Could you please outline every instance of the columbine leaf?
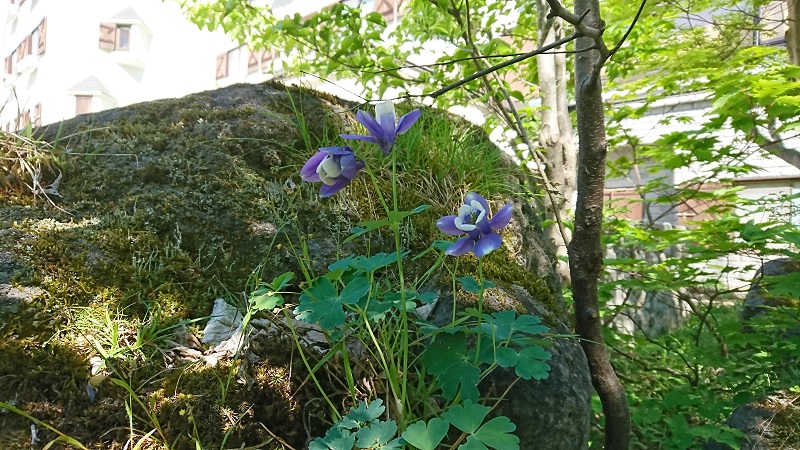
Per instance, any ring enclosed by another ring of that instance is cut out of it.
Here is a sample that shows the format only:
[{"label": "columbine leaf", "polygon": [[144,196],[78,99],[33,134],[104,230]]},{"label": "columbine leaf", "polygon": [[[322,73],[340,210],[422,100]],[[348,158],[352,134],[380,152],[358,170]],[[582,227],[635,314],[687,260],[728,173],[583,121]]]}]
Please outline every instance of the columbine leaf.
[{"label": "columbine leaf", "polygon": [[425,350],[422,356],[422,361],[426,368],[431,374],[436,375],[442,374],[452,365],[464,360],[466,353],[466,336],[462,333],[456,333],[452,334],[444,334],[438,335],[435,339]]},{"label": "columbine leaf", "polygon": [[528,380],[532,378],[538,380],[547,378],[550,366],[543,361],[550,359],[551,354],[539,346],[531,346],[519,352],[519,360],[515,367],[516,374],[524,379]]},{"label": "columbine leaf", "polygon": [[[468,292],[475,294],[479,294],[480,287],[477,281],[473,277],[469,276],[455,278],[460,284],[463,289]],[[483,286],[484,290],[486,289],[495,287],[497,285],[493,282],[488,280],[483,280]]]},{"label": "columbine leaf", "polygon": [[343,243],[348,243],[370,231],[384,227],[390,225],[389,219],[382,219],[380,220],[366,221],[359,224],[359,227],[354,227],[350,230],[352,234],[343,241]]},{"label": "columbine leaf", "polygon": [[460,277],[456,279],[464,290],[471,293],[475,294],[479,293],[480,288],[477,282],[473,277],[469,276]]},{"label": "columbine leaf", "polygon": [[274,278],[270,285],[275,291],[280,291],[284,289],[294,277],[294,272],[286,272]]},{"label": "columbine leaf", "polygon": [[418,298],[424,303],[429,304],[434,303],[438,298],[438,294],[435,292],[424,292],[426,293],[422,293],[418,294]]},{"label": "columbine leaf", "polygon": [[516,313],[510,309],[492,314],[487,320],[487,325],[494,325],[494,331],[495,337],[499,340],[505,340],[517,333],[528,334],[540,334],[549,331],[548,327],[541,325],[541,318],[530,315],[522,315],[516,318]]},{"label": "columbine leaf", "polygon": [[328,266],[329,271],[332,272],[341,271],[340,274],[342,273],[351,267],[351,263],[355,257],[351,255],[345,258],[340,259],[336,261]]},{"label": "columbine leaf", "polygon": [[374,298],[367,307],[366,311],[367,319],[372,322],[379,322],[384,319],[389,311],[395,306],[394,303],[385,301],[380,301]]},{"label": "columbine leaf", "polygon": [[339,296],[339,300],[344,304],[355,304],[365,295],[370,291],[371,286],[368,277],[356,277],[346,285]]},{"label": "columbine leaf", "polygon": [[427,424],[422,421],[415,422],[408,426],[402,434],[402,438],[408,443],[420,450],[434,450],[439,445],[446,435],[449,429],[449,425],[446,420],[439,418],[433,418]]},{"label": "columbine leaf", "polygon": [[279,292],[286,287],[294,276],[293,272],[287,272],[275,277],[271,283],[266,283],[250,294],[250,302],[254,311],[270,310],[278,306],[282,306],[284,301]]},{"label": "columbine leaf", "polygon": [[[351,267],[361,270],[368,273],[372,272],[381,268],[389,266],[397,261],[397,251],[390,254],[384,253],[379,253],[368,258],[364,256],[359,256],[354,259],[351,264]],[[408,254],[408,252],[403,252],[402,257]]]},{"label": "columbine leaf", "polygon": [[281,295],[276,293],[267,286],[263,286],[250,294],[250,301],[252,306],[253,312],[273,309],[278,306],[282,306],[284,301]]},{"label": "columbine leaf", "polygon": [[362,401],[357,408],[351,407],[349,413],[344,416],[340,422],[340,426],[347,428],[356,428],[373,421],[379,418],[385,410],[382,399],[376,399],[367,406],[367,403]]},{"label": "columbine leaf", "polygon": [[499,450],[519,450],[519,438],[512,433],[516,428],[509,418],[504,416],[500,416],[492,419],[481,427],[480,429],[467,439],[466,443],[460,446],[459,449],[470,450],[485,450],[487,447]]},{"label": "columbine leaf", "polygon": [[454,405],[442,414],[442,417],[448,421],[454,426],[463,432],[469,434],[475,433],[480,427],[491,408],[468,400],[461,405]]},{"label": "columbine leaf", "polygon": [[344,324],[345,316],[338,293],[331,281],[324,277],[318,279],[313,285],[304,291],[300,298],[300,303],[294,312],[299,320],[303,320],[307,323],[313,323],[318,322],[322,329],[328,331],[340,326]]},{"label": "columbine leaf", "polygon": [[452,400],[460,393],[462,399],[477,400],[479,394],[477,386],[480,380],[480,370],[469,360],[466,345],[466,336],[462,333],[454,333],[452,334],[440,334],[435,339],[425,350],[422,356],[422,361],[428,371],[439,378],[445,398]]},{"label": "columbine leaf", "polygon": [[398,445],[392,446],[387,446],[397,432],[397,426],[395,421],[376,421],[371,423],[366,427],[359,429],[356,435],[356,447],[362,449],[377,449],[402,448]]},{"label": "columbine leaf", "polygon": [[505,368],[514,367],[518,363],[519,357],[518,353],[514,350],[510,348],[506,347],[501,347],[496,349],[495,356],[495,360],[498,365]]},{"label": "columbine leaf", "polygon": [[322,438],[317,438],[309,444],[308,450],[351,450],[355,444],[355,436],[348,431],[338,427],[333,427],[327,431],[326,435]]}]

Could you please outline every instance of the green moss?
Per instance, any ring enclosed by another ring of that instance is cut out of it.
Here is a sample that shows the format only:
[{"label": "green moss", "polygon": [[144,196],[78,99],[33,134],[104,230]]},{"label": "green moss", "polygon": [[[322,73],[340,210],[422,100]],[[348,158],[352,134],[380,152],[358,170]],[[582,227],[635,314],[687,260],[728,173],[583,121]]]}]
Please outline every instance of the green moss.
[{"label": "green moss", "polygon": [[[48,292],[35,306],[41,310],[35,319],[13,321],[2,331],[37,342],[51,341],[94,353],[78,329],[109,310],[126,326],[152,323],[153,311],[159,311],[162,326],[209,315],[215,297],[240,298],[256,278],[269,279],[288,270],[301,274],[297,259],[307,252],[313,275],[323,274],[326,265],[342,255],[394,251],[394,241],[385,229],[345,245],[331,236],[343,238],[356,223],[386,216],[366,173],[335,198],[319,199],[317,186],[301,182],[297,172],[318,145],[342,144],[338,131],[356,131],[356,121],[301,89],[261,85],[244,87],[251,95],[227,98],[224,90],[156,102],[79,117],[57,126],[61,138],[55,146],[64,170],[62,211],[9,205],[0,208],[0,228],[11,228],[12,234],[0,234],[0,243],[20,261],[29,262],[27,282],[36,282]],[[308,402],[314,395],[296,392],[305,375],[298,358],[286,349],[292,344],[274,339],[259,354],[278,355],[242,370],[250,376],[246,389],[235,383],[222,395],[231,368],[223,364],[215,368],[197,366],[165,371],[154,346],[119,364],[118,370],[138,388],[143,401],[155,403],[160,421],[182,437],[175,448],[193,448],[187,437],[194,432],[189,417],[195,417],[204,445],[217,446],[234,418],[244,417],[226,446],[252,445],[268,438],[259,423],[278,428],[299,448],[308,436],[299,415],[301,402],[309,415],[325,406]],[[427,112],[417,134],[409,132],[398,141],[398,204],[403,211],[428,203],[432,208],[403,222],[403,246],[418,254],[441,236],[435,224],[439,216],[452,214],[466,191],[475,190],[493,200],[508,201],[510,169],[497,160],[497,151],[477,129],[440,112]],[[126,392],[105,381],[100,393],[107,401],[92,403],[81,416],[53,421],[78,430],[119,430],[120,443],[125,441],[125,409],[108,406],[129,399]],[[517,265],[507,252],[499,250],[486,259],[485,272],[490,280],[521,285],[543,303],[556,305],[545,286]],[[65,363],[77,386],[59,402],[85,405],[88,363],[80,356],[66,362],[60,356],[49,361],[41,354],[34,358],[44,373],[55,373]],[[390,161],[372,148],[355,144],[388,195],[391,191]],[[406,264],[406,280],[418,281],[434,261],[433,254]],[[11,365],[22,343],[0,350],[0,364]],[[475,273],[474,259],[464,258],[463,273]],[[311,424],[314,434],[323,434],[325,422]],[[55,131],[45,129],[43,137],[55,141]]]}]

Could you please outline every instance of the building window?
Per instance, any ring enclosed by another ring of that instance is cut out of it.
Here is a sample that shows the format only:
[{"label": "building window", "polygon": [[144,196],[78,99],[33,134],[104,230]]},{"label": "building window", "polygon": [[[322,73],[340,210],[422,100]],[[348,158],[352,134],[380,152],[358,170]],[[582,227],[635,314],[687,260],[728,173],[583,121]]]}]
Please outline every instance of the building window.
[{"label": "building window", "polygon": [[395,11],[397,11],[398,17],[403,13],[400,10],[405,0],[374,0],[375,11],[383,15],[387,22],[390,22],[395,19]]},{"label": "building window", "polygon": [[217,80],[228,77],[235,77],[243,74],[243,70],[241,57],[246,50],[246,46],[240,46],[220,55],[218,54],[216,68],[216,78]]},{"label": "building window", "polygon": [[92,112],[92,101],[93,97],[89,95],[76,95],[76,115],[84,114]]},{"label": "building window", "polygon": [[37,27],[37,29],[32,33],[33,41],[32,51],[34,51],[39,55],[44,55],[46,48],[46,18],[44,18]]},{"label": "building window", "polygon": [[130,49],[131,25],[119,25],[116,30],[116,50],[120,50],[129,51]]},{"label": "building window", "polygon": [[34,126],[38,127],[41,126],[42,122],[41,113],[42,115],[42,106],[41,102],[40,102],[36,104],[34,111],[33,118],[33,122]]},{"label": "building window", "polygon": [[131,46],[131,25],[100,23],[99,49],[109,51],[129,51]]},{"label": "building window", "polygon": [[233,49],[228,52],[227,61],[227,72],[228,76],[238,75],[240,66],[240,58],[242,51],[242,47],[238,47]]},{"label": "building window", "polygon": [[275,50],[268,50],[262,49],[260,50],[249,51],[248,68],[248,74],[251,74],[259,71],[259,70],[263,71],[267,66],[269,62],[275,58]]},{"label": "building window", "polygon": [[218,56],[217,55],[216,66],[216,79],[218,80],[227,77],[227,61],[228,53],[224,53]]}]

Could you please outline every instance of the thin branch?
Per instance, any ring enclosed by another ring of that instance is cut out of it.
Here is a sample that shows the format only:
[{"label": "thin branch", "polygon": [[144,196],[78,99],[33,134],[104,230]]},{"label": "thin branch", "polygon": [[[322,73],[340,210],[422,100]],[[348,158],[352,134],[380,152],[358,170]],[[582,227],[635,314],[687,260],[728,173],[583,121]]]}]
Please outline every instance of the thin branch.
[{"label": "thin branch", "polygon": [[635,25],[638,21],[642,13],[647,2],[647,0],[642,0],[642,1],[636,14],[634,17],[632,22],[621,39],[610,51],[607,59],[612,58],[615,53],[620,49],[629,36],[633,29]]},{"label": "thin branch", "polygon": [[436,98],[444,94],[469,82],[487,75],[501,69],[563,45],[577,38],[581,35],[577,32],[565,37],[548,45],[516,57],[499,64],[489,67],[456,82],[446,86],[430,94],[418,95],[416,97],[428,96],[426,97]]},{"label": "thin branch", "polygon": [[601,38],[604,30],[601,28],[595,28],[582,23],[589,11],[588,9],[579,16],[569,11],[557,0],[546,0],[550,8],[550,12],[547,16],[548,19],[555,17],[560,17],[567,22],[574,26],[577,32],[582,36],[588,37],[597,40]]}]

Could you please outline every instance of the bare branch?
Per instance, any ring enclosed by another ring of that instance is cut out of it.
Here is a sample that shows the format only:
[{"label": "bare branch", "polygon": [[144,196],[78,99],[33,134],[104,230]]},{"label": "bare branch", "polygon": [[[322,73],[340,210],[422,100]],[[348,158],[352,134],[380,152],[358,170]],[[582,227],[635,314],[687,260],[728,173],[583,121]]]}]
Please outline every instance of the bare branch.
[{"label": "bare branch", "polygon": [[469,82],[492,73],[498,70],[556,48],[576,39],[580,35],[576,32],[551,44],[521,55],[493,66],[484,69],[456,82],[446,86],[430,94],[420,95],[421,96],[427,96],[432,98],[436,98],[444,94]]}]

